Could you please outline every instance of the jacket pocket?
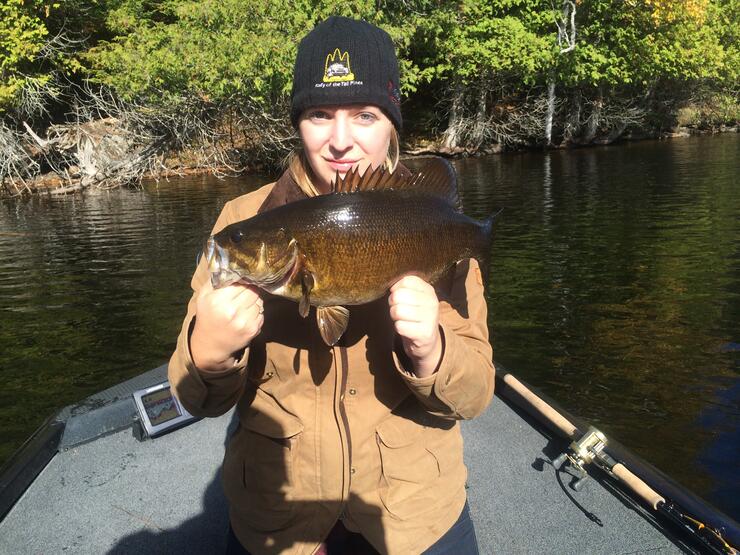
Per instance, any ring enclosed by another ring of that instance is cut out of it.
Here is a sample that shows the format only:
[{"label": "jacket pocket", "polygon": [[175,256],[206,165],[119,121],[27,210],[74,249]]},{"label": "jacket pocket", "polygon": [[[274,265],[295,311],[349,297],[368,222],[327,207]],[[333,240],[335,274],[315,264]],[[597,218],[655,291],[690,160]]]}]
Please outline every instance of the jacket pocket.
[{"label": "jacket pocket", "polygon": [[289,525],[295,513],[293,498],[297,484],[293,466],[295,455],[303,430],[303,425],[297,417],[285,411],[269,396],[258,389],[255,398],[240,423],[240,428],[235,437],[239,464],[231,466],[236,472],[232,473],[228,487],[241,486],[241,494],[232,500],[232,510],[240,513],[253,529],[266,532],[282,529]]},{"label": "jacket pocket", "polygon": [[400,519],[415,519],[421,514],[436,509],[438,500],[433,487],[440,475],[439,465],[435,456],[425,445],[425,427],[407,418],[392,416],[380,424],[376,430],[377,442],[380,454],[382,477],[379,493],[385,508],[394,516]]}]

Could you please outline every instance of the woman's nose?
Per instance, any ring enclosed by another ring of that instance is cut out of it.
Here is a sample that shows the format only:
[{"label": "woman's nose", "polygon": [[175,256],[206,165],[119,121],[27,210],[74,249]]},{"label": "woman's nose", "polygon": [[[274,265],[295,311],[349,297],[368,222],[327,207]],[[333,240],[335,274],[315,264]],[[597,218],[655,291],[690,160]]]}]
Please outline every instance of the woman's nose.
[{"label": "woman's nose", "polygon": [[349,123],[345,118],[334,118],[329,146],[335,150],[340,151],[347,151],[352,147],[353,143],[352,133]]}]

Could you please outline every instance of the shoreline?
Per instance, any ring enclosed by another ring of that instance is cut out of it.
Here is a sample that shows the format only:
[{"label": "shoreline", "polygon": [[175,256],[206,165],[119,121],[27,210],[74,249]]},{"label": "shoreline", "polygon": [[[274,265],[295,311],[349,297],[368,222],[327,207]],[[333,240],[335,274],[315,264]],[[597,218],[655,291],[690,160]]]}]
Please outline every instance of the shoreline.
[{"label": "shoreline", "polygon": [[[685,126],[678,126],[672,130],[656,135],[634,133],[626,134],[613,141],[601,140],[597,139],[585,144],[570,142],[548,146],[531,144],[513,148],[497,144],[474,149],[465,147],[448,148],[443,146],[437,141],[420,137],[401,148],[401,157],[409,158],[432,155],[453,159],[549,150],[565,150],[619,145],[625,143],[655,140],[659,141],[729,133],[740,133],[740,124],[732,126],[722,125],[717,128],[707,129]],[[84,178],[79,175],[69,175],[65,178],[52,171],[39,175],[26,182],[24,190],[19,194],[8,194],[9,189],[5,187],[0,190],[0,199],[9,199],[23,196],[50,195],[63,195],[90,190],[108,190],[132,185],[124,182],[104,183],[106,178],[98,175],[91,178]],[[219,172],[226,176],[234,176],[264,172],[266,168],[257,166],[247,167],[237,170],[225,166],[217,168],[183,164],[180,152],[171,157],[175,164],[169,167],[165,161],[156,173],[145,172],[136,183],[137,187],[143,182],[166,180],[181,177],[199,175],[213,175]]]}]

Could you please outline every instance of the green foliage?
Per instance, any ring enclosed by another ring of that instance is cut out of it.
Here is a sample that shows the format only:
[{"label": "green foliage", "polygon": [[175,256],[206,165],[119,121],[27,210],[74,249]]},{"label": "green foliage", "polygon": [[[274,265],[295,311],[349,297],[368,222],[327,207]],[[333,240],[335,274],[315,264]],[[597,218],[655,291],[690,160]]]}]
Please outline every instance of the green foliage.
[{"label": "green foliage", "polygon": [[101,36],[105,29],[104,20],[109,10],[102,0],[0,0],[0,113],[12,111],[20,113],[24,118],[45,110],[45,103],[58,95],[62,86],[61,81],[69,82],[84,73],[84,69],[77,56],[85,50],[88,44]]},{"label": "green foliage", "polygon": [[160,105],[189,97],[209,103],[249,101],[267,110],[284,105],[290,90],[297,40],[327,15],[338,14],[363,18],[387,29],[398,47],[402,77],[401,92],[407,99],[434,91],[443,96],[460,86],[472,90],[538,91],[542,93],[550,81],[557,83],[559,94],[599,95],[627,100],[655,94],[657,90],[684,97],[695,90],[736,91],[740,73],[740,0],[575,0],[575,48],[565,51],[558,43],[557,19],[563,17],[561,0],[407,0],[399,2],[304,0],[56,0],[2,0],[0,7],[0,111],[17,106],[24,90],[55,86],[57,74],[76,79],[87,77],[112,88],[120,97]]},{"label": "green foliage", "polygon": [[174,0],[153,5],[139,0],[127,0],[110,13],[108,24],[123,29],[124,33],[89,50],[85,56],[97,80],[113,87],[126,98],[141,97],[151,100],[193,93],[206,100],[215,102],[236,97],[267,104],[274,103],[290,91],[297,41],[319,21],[333,13],[359,16],[383,24],[383,13],[374,11],[370,2],[354,1],[316,3],[312,2],[215,0],[198,1]]},{"label": "green foliage", "polygon": [[38,0],[31,2],[25,2],[21,0],[4,0],[0,5],[0,112],[12,106],[23,87],[32,79],[49,80],[46,76],[35,77],[29,74],[31,65],[43,48],[48,32],[41,18],[46,3]]},{"label": "green foliage", "polygon": [[740,122],[740,104],[736,95],[724,93],[716,93],[707,98],[679,110],[677,114],[677,124],[681,126],[686,126],[701,129],[714,129],[726,125],[738,125]]},{"label": "green foliage", "polygon": [[523,84],[533,84],[549,65],[551,58],[550,44],[552,37],[537,33],[540,22],[532,10],[536,2],[509,0],[488,1],[484,0],[466,0],[460,3],[445,3],[429,17],[421,17],[415,22],[414,37],[416,44],[411,53],[419,67],[418,77],[421,82],[441,81],[461,83],[468,86],[487,86],[494,82],[500,83],[506,80]]}]

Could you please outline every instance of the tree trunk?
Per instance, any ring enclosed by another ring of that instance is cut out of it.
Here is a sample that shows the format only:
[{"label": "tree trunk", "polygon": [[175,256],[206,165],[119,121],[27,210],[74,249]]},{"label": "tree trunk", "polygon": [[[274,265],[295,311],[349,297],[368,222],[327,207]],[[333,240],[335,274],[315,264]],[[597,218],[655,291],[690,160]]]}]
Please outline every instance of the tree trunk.
[{"label": "tree trunk", "polygon": [[564,130],[563,139],[564,143],[577,142],[577,138],[580,131],[581,123],[582,100],[582,96],[579,90],[576,89],[572,102],[571,112],[568,117],[568,122]]},{"label": "tree trunk", "polygon": [[545,124],[545,137],[547,146],[552,146],[552,131],[555,108],[555,83],[554,76],[551,76],[551,80],[548,84],[548,91],[547,108]]},{"label": "tree trunk", "polygon": [[482,87],[477,90],[478,95],[477,102],[476,115],[474,128],[470,140],[471,146],[477,148],[481,146],[485,138],[485,134],[487,121],[486,103],[487,91],[486,87]]},{"label": "tree trunk", "polygon": [[448,122],[448,126],[443,136],[444,137],[443,146],[449,149],[454,149],[458,147],[460,142],[462,129],[462,123],[464,112],[464,106],[465,94],[462,84],[455,84]]},{"label": "tree trunk", "polygon": [[[557,38],[559,49],[559,56],[572,51],[576,48],[576,25],[575,21],[576,9],[576,0],[563,0],[561,11],[555,18],[555,22],[557,29]],[[550,80],[548,84],[548,96],[547,111],[545,127],[545,135],[547,147],[552,145],[552,129],[555,107],[555,69],[553,68],[550,75]]]},{"label": "tree trunk", "polygon": [[597,99],[593,104],[593,108],[587,123],[585,135],[583,136],[582,141],[585,144],[591,143],[595,138],[600,126],[601,118],[601,113],[603,106],[603,94],[600,89]]}]

